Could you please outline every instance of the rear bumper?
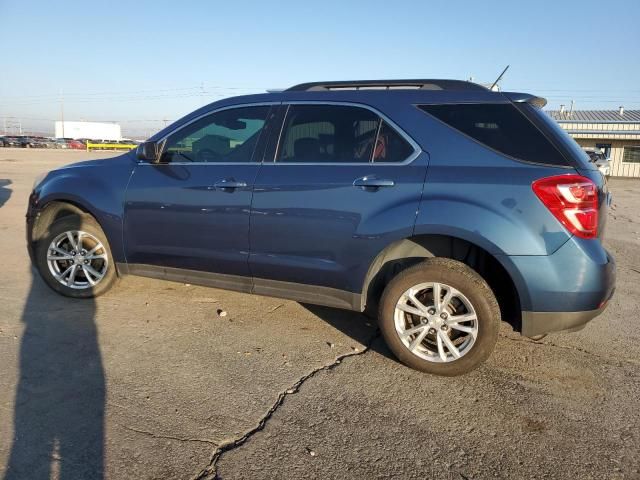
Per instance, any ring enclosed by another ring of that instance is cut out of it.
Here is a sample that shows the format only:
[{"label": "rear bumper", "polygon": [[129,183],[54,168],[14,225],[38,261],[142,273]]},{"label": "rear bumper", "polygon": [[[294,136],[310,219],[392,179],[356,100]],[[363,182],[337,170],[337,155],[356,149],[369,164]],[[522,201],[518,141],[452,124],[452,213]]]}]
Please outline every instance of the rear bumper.
[{"label": "rear bumper", "polygon": [[510,272],[519,294],[522,314],[521,333],[527,337],[557,331],[578,329],[597,316],[604,310],[615,289],[616,271],[615,260],[602,246],[599,240],[586,240],[573,237],[552,255],[544,256],[511,256],[503,264]]}]

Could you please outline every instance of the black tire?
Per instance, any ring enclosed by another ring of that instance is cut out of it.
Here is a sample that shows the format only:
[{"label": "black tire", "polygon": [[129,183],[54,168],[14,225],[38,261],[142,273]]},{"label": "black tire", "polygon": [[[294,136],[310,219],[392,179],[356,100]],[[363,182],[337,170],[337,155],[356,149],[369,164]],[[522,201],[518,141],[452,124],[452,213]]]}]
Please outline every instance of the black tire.
[{"label": "black tire", "polygon": [[[461,262],[445,258],[431,258],[403,271],[390,281],[384,291],[380,302],[378,319],[380,328],[388,346],[397,358],[406,365],[417,370],[443,376],[455,376],[469,372],[485,361],[491,354],[497,341],[501,320],[499,307],[492,291],[484,279],[476,272]],[[402,342],[396,329],[394,315],[397,303],[406,290],[423,282],[436,282],[446,284],[458,290],[471,302],[476,313],[478,330],[476,339],[467,353],[456,360],[440,363],[424,359],[411,352]]]},{"label": "black tire", "polygon": [[[35,247],[35,262],[40,275],[48,286],[58,293],[71,298],[92,298],[101,295],[109,290],[117,279],[116,268],[107,238],[100,226],[89,214],[63,216],[49,225]],[[82,289],[75,289],[62,284],[54,277],[49,268],[47,258],[49,246],[57,236],[65,232],[78,230],[89,233],[101,242],[106,252],[108,261],[105,275],[95,286]]]}]

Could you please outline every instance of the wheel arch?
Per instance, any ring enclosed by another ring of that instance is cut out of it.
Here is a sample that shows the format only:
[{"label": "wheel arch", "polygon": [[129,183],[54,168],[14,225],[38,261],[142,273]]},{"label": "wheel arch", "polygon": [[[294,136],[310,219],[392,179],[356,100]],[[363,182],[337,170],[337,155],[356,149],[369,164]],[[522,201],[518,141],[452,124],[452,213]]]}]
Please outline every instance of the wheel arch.
[{"label": "wheel arch", "polygon": [[369,268],[364,281],[361,298],[361,310],[373,313],[377,310],[378,300],[389,281],[402,271],[422,261],[426,258],[435,257],[449,258],[463,262],[482,276],[489,285],[497,299],[503,320],[507,322],[517,331],[521,331],[521,296],[516,282],[510,273],[511,269],[503,263],[507,257],[492,254],[486,249],[464,238],[441,234],[421,234],[393,242],[377,255]]},{"label": "wheel arch", "polygon": [[95,216],[86,208],[76,202],[65,199],[52,199],[38,206],[37,210],[29,227],[30,231],[30,235],[29,239],[31,243],[36,243],[40,240],[48,225],[66,216],[80,214],[90,214],[95,220]]},{"label": "wheel arch", "polygon": [[[110,244],[109,240],[104,228],[98,218],[92,210],[79,202],[65,198],[52,198],[41,204],[39,204],[32,221],[27,226],[27,236],[29,249],[29,253],[33,260],[35,246],[41,239],[46,231],[47,227],[56,221],[67,216],[76,215],[89,215],[101,228]],[[116,272],[119,274],[118,270],[116,262]]]}]

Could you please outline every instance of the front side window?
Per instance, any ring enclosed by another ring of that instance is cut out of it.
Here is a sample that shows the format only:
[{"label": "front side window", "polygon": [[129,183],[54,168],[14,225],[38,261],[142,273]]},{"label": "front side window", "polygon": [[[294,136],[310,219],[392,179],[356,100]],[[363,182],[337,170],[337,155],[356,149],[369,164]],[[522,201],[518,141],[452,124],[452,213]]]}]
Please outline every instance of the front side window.
[{"label": "front side window", "polygon": [[276,161],[286,163],[359,163],[403,161],[413,152],[413,148],[404,138],[388,125],[375,113],[365,108],[339,105],[295,105],[289,107],[283,128]]},{"label": "front side window", "polygon": [[555,165],[567,165],[566,161],[562,155],[538,129],[512,104],[443,104],[439,105],[422,105],[420,108],[448,125],[472,138],[485,146],[514,158],[530,162]]},{"label": "front side window", "polygon": [[176,163],[188,162],[205,163],[238,163],[251,162],[255,148],[269,111],[270,106],[255,106],[230,109],[216,112],[197,121],[168,136],[163,152],[161,160],[164,164],[169,162]]}]

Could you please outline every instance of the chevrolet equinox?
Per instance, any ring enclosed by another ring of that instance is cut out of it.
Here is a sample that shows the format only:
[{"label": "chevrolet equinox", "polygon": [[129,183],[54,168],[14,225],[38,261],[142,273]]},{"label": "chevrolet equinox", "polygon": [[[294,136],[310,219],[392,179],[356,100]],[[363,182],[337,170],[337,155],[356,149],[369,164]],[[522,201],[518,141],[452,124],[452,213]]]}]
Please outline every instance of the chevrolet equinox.
[{"label": "chevrolet equinox", "polygon": [[395,355],[408,366],[439,375],[461,375],[482,363],[494,349],[502,320],[527,337],[580,328],[603,311],[615,288],[615,261],[601,245],[610,198],[605,180],[578,145],[541,109],[547,101],[530,94],[492,91],[474,83],[452,80],[313,82],[276,92],[225,99],[199,109],[160,131],[134,151],[115,158],[81,162],[54,170],[38,178],[28,201],[27,226],[29,253],[44,281],[58,293],[75,298],[91,298],[109,290],[120,275],[133,274],[290,299],[376,315],[384,338]]}]

